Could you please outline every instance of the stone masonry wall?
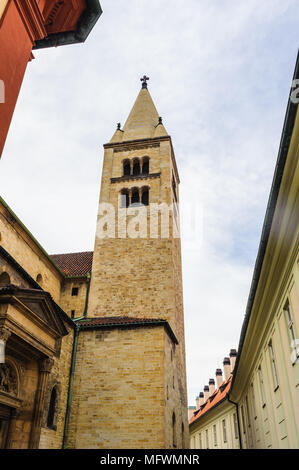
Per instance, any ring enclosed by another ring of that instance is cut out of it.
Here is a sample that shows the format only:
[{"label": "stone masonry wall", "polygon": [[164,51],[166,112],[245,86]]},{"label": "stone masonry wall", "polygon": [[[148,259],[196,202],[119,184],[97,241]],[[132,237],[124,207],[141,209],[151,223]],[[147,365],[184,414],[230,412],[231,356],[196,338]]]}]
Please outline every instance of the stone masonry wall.
[{"label": "stone masonry wall", "polygon": [[79,336],[76,369],[75,373],[69,432],[68,448],[165,448],[164,404],[164,344],[165,330],[163,326],[146,328],[140,327],[135,329],[87,330],[80,332]]}]

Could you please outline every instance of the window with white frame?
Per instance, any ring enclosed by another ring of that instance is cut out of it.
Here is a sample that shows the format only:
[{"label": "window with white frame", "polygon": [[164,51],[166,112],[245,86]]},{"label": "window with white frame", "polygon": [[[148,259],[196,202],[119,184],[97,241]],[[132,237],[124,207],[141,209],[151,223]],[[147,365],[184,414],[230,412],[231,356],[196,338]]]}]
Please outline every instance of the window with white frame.
[{"label": "window with white frame", "polygon": [[245,400],[246,406],[247,420],[248,426],[250,429],[251,425],[250,413],[248,399],[248,395],[246,395]]},{"label": "window with white frame", "polygon": [[268,345],[270,354],[270,358],[272,371],[273,380],[274,384],[274,388],[275,390],[277,389],[279,385],[277,371],[275,357],[272,342],[272,340],[271,339]]},{"label": "window with white frame", "polygon": [[238,439],[239,436],[238,429],[237,416],[235,412],[233,415],[234,431],[235,439]]},{"label": "window with white frame", "polygon": [[256,406],[255,395],[254,386],[252,382],[251,385],[251,390],[252,402],[254,415],[254,419],[258,418],[257,417]]},{"label": "window with white frame", "polygon": [[284,310],[288,329],[290,342],[291,350],[292,350],[291,359],[293,364],[296,362],[299,357],[299,348],[298,341],[296,337],[295,329],[293,319],[292,313],[290,307],[289,301],[287,300],[283,310]]},{"label": "window with white frame", "polygon": [[214,423],[213,428],[214,444],[214,446],[217,446],[217,431],[216,426]]},{"label": "window with white frame", "polygon": [[200,432],[199,435],[199,445],[200,449],[204,448],[202,446],[202,436]]},{"label": "window with white frame", "polygon": [[242,424],[243,429],[243,433],[246,434],[245,418],[244,413],[244,408],[242,404],[241,408]]},{"label": "window with white frame", "polygon": [[223,435],[223,440],[225,444],[227,441],[227,436],[226,425],[226,421],[224,418],[222,421]]},{"label": "window with white frame", "polygon": [[264,407],[266,405],[265,394],[263,378],[262,370],[260,365],[258,368],[258,373],[260,386],[260,390],[262,401],[262,406]]},{"label": "window with white frame", "polygon": [[208,450],[209,446],[209,439],[208,430],[205,431],[206,435],[206,447]]}]

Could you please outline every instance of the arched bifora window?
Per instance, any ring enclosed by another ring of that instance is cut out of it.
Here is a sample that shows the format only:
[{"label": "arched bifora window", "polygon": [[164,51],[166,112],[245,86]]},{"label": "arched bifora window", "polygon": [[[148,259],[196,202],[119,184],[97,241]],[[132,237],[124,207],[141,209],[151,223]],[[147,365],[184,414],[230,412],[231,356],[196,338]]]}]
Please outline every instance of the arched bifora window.
[{"label": "arched bifora window", "polygon": [[8,273],[4,272],[0,274],[0,287],[2,287],[10,284],[10,275],[9,277]]},{"label": "arched bifora window", "polygon": [[133,175],[140,175],[140,163],[139,159],[134,159],[133,162]]},{"label": "arched bifora window", "polygon": [[131,173],[130,162],[129,160],[125,160],[123,163],[123,175],[125,176],[129,176]]},{"label": "arched bifora window", "polygon": [[129,205],[129,190],[127,189],[122,189],[121,192],[121,205],[120,203],[121,208],[127,208]]},{"label": "arched bifora window", "polygon": [[149,174],[149,157],[143,157],[142,162],[142,174],[144,175]]},{"label": "arched bifora window", "polygon": [[148,204],[149,206],[149,189],[148,187],[144,187],[143,189],[142,187],[142,193],[141,200],[142,204],[147,206]]},{"label": "arched bifora window", "polygon": [[140,203],[140,199],[139,190],[138,188],[134,188],[132,189],[131,204],[133,204]]},{"label": "arched bifora window", "polygon": [[47,418],[47,427],[52,428],[52,430],[55,425],[55,421],[57,410],[57,390],[55,386],[54,386],[51,392],[50,400]]}]

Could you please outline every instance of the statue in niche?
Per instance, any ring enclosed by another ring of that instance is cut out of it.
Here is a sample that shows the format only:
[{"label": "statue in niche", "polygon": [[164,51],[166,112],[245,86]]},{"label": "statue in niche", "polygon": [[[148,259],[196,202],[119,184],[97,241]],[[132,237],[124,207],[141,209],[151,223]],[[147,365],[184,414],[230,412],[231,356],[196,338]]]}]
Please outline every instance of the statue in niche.
[{"label": "statue in niche", "polygon": [[0,391],[8,393],[17,396],[18,392],[18,382],[16,372],[14,368],[9,364],[5,363],[7,364],[0,364]]}]

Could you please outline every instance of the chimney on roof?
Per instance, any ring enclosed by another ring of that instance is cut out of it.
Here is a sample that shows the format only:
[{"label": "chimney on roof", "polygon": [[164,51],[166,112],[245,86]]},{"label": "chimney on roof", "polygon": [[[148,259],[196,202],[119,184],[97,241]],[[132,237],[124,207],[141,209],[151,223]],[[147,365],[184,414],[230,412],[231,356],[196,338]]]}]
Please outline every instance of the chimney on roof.
[{"label": "chimney on roof", "polygon": [[196,409],[197,411],[200,407],[200,398],[201,397],[197,396],[195,402],[196,400]]},{"label": "chimney on roof", "polygon": [[215,380],[213,379],[209,379],[209,395],[211,396],[215,391]]},{"label": "chimney on roof", "polygon": [[234,369],[237,355],[237,353],[236,349],[231,349],[230,352],[229,357],[230,355],[231,369],[231,374],[232,374]]},{"label": "chimney on roof", "polygon": [[204,387],[204,402],[206,402],[209,397],[209,387],[210,386],[206,385]]},{"label": "chimney on roof", "polygon": [[225,382],[229,379],[231,372],[230,358],[229,357],[225,357],[223,361],[224,378]]},{"label": "chimney on roof", "polygon": [[205,393],[201,392],[199,394],[199,404],[200,406],[204,404],[204,394]]},{"label": "chimney on roof", "polygon": [[216,376],[217,386],[218,390],[221,385],[223,381],[223,376],[222,371],[219,367],[217,370],[216,368]]}]

